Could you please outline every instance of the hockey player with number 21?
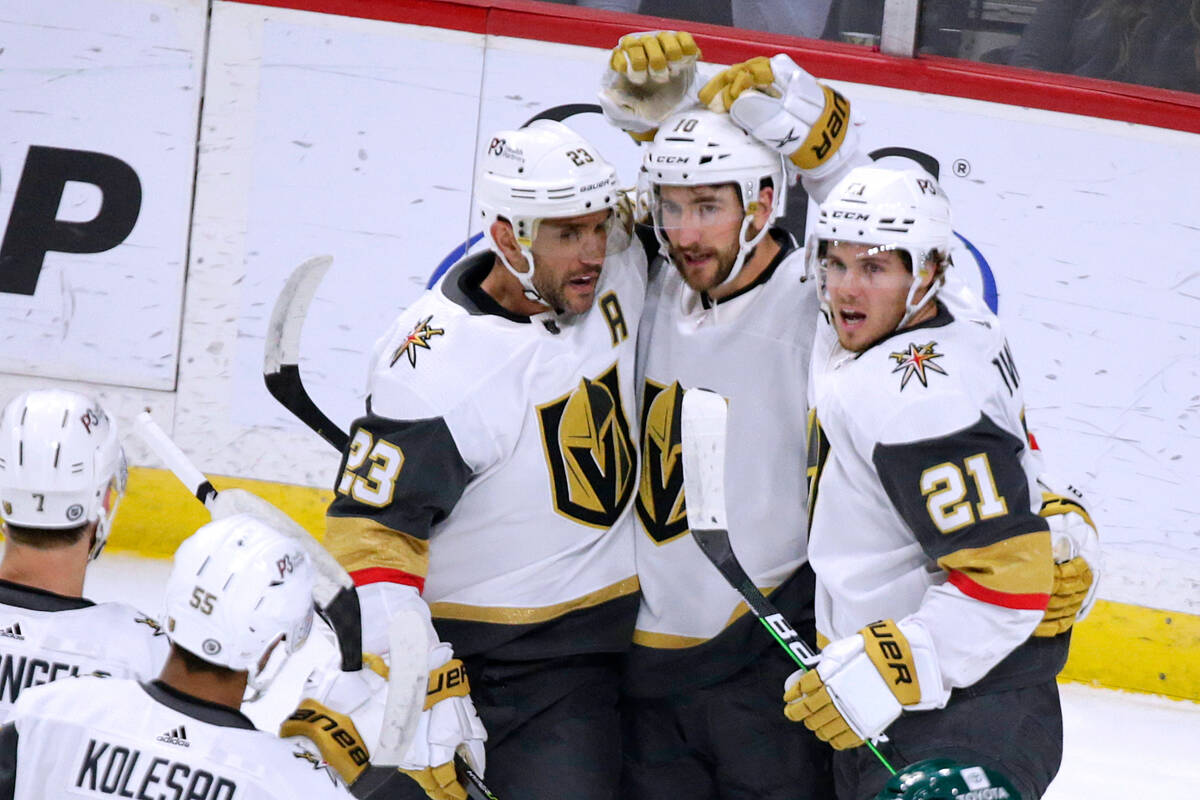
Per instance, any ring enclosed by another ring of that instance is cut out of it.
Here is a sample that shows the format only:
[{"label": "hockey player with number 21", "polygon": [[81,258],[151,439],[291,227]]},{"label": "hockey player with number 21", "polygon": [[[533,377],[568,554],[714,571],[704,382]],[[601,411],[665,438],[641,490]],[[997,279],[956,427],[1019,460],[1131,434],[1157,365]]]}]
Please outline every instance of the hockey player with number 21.
[{"label": "hockey player with number 21", "polygon": [[810,252],[825,314],[814,345],[811,376],[809,558],[817,575],[816,618],[823,645],[816,670],[790,676],[785,695],[787,717],[803,723],[836,748],[834,767],[840,800],[873,798],[890,776],[861,744],[885,730],[905,763],[940,756],[1005,772],[1025,800],[1040,797],[1057,771],[1062,754],[1062,720],[1055,677],[1065,661],[1068,636],[1030,637],[1044,619],[1056,574],[1048,521],[1037,514],[1041,504],[1024,418],[1023,396],[1010,347],[995,315],[953,311],[939,299],[952,241],[950,203],[937,181],[924,172],[867,166],[850,171],[821,206]]},{"label": "hockey player with number 21", "polygon": [[[466,256],[400,315],[376,345],[368,382],[367,413],[353,423],[327,519],[325,544],[355,579],[363,606],[363,648],[386,657],[388,618],[409,608],[431,622],[430,696],[410,754],[399,765],[433,798],[464,798],[451,760],[457,746],[499,797],[615,799],[620,759],[617,708],[619,654],[628,646],[638,601],[629,513],[637,460],[631,420],[636,332],[645,292],[645,257],[631,242],[615,171],[586,140],[561,123],[542,119],[520,129],[493,133],[481,154],[475,194],[489,249]],[[338,685],[346,680],[331,664],[331,680],[310,696],[359,722],[365,710],[340,703]]]},{"label": "hockey player with number 21", "polygon": [[249,514],[236,514],[205,524],[179,546],[166,584],[162,624],[172,648],[157,680],[145,682],[88,676],[23,691],[9,723],[0,728],[0,796],[19,800],[79,798],[188,798],[192,800],[266,800],[287,797],[333,800],[351,797],[334,773],[303,740],[285,741],[258,729],[239,711],[248,686],[261,694],[307,637],[313,620],[313,567],[299,543]]}]

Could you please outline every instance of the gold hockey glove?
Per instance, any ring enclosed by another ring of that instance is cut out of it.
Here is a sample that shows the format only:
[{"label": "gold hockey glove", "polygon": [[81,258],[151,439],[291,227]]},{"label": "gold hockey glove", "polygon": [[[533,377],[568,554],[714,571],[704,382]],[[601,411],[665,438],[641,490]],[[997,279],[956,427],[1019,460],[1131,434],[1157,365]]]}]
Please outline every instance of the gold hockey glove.
[{"label": "gold hockey glove", "polygon": [[1052,637],[1065,632],[1089,613],[1094,604],[1101,554],[1097,529],[1090,514],[1085,507],[1082,492],[1043,473],[1037,477],[1043,489],[1043,503],[1039,513],[1050,527],[1055,559],[1054,582],[1046,613],[1033,634],[1039,637]]},{"label": "gold hockey glove", "polygon": [[598,96],[601,107],[609,121],[638,141],[652,140],[660,122],[695,99],[692,92],[700,50],[690,33],[679,31],[653,31],[625,35],[611,52]]}]

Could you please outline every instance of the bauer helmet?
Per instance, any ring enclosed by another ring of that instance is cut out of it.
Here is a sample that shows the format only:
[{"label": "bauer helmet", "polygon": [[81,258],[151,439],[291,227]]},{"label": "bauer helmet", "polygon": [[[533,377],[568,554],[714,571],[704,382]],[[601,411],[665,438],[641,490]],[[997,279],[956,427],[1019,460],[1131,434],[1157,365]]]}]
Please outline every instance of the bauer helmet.
[{"label": "bauer helmet", "polygon": [[940,758],[921,761],[908,767],[891,778],[874,800],[1022,800],[1022,796],[1005,776],[993,769],[981,766],[968,766],[949,759]]},{"label": "bauer helmet", "polygon": [[[809,240],[810,271],[818,275],[822,303],[828,311],[824,260],[829,243],[838,242],[872,245],[871,253],[898,251],[905,255],[913,275],[906,300],[906,309],[898,327],[902,327],[935,296],[943,281],[945,267],[949,266],[953,234],[949,201],[934,176],[917,169],[893,169],[863,165],[852,170],[838,182],[820,208],[814,232]],[[928,276],[931,262],[941,271],[921,300],[914,303],[914,298],[922,279]]]},{"label": "bauer helmet", "polygon": [[89,558],[97,557],[106,543],[111,520],[127,483],[127,464],[114,424],[96,400],[73,391],[51,389],[22,392],[0,412],[0,517],[6,523],[32,529],[71,529],[96,520],[97,528]]},{"label": "bauer helmet", "polygon": [[236,671],[248,671],[248,683],[258,694],[265,690],[287,660],[305,641],[313,624],[313,566],[301,545],[250,514],[237,514],[205,524],[179,546],[166,587],[163,627],[170,640],[203,660]]},{"label": "bauer helmet", "polygon": [[[621,196],[616,172],[584,138],[561,122],[541,118],[520,129],[497,131],[482,154],[476,185],[476,198],[482,219],[483,233],[491,248],[520,283],[527,298],[539,302],[543,300],[532,283],[535,269],[532,249],[540,221],[547,218],[569,218],[617,207]],[[492,238],[491,227],[498,219],[507,220],[511,225],[528,268],[525,272],[516,271]]]},{"label": "bauer helmet", "polygon": [[[759,142],[735,124],[727,114],[720,114],[704,109],[695,109],[672,115],[661,124],[653,140],[647,145],[639,180],[639,194],[643,202],[649,205],[655,234],[664,255],[670,252],[663,221],[659,186],[684,186],[735,185],[742,203],[744,217],[738,234],[739,251],[731,272],[720,285],[728,284],[736,278],[750,253],[766,234],[771,224],[783,214],[786,206],[787,175],[782,155]],[[772,207],[765,225],[750,239],[747,234],[759,205],[758,196],[767,178],[771,181],[774,191]]]}]

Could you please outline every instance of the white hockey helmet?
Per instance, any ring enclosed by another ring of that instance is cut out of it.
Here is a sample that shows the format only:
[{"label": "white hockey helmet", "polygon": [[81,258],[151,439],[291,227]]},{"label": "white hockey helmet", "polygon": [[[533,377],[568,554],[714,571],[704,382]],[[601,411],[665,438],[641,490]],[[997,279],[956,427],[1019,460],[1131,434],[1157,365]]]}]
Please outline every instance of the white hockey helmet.
[{"label": "white hockey helmet", "polygon": [[[617,207],[621,196],[616,172],[583,137],[561,122],[541,118],[520,129],[496,131],[482,154],[475,189],[476,198],[482,218],[483,234],[504,265],[519,281],[527,298],[540,302],[542,298],[533,285],[534,263],[531,249],[541,220],[549,218],[569,218]],[[491,235],[491,225],[501,217],[510,223],[528,267],[526,272],[517,271],[502,253]]]},{"label": "white hockey helmet", "polygon": [[[783,156],[761,143],[737,126],[727,114],[719,114],[706,109],[693,109],[672,115],[661,124],[652,142],[647,145],[639,180],[639,194],[650,208],[656,237],[664,255],[669,261],[669,245],[663,225],[658,187],[663,185],[682,186],[736,185],[745,215],[739,233],[739,253],[730,273],[721,285],[728,284],[737,277],[748,255],[767,233],[769,226],[784,213],[786,206],[787,175]],[[758,204],[759,191],[768,178],[775,192],[772,207],[766,223],[752,238],[746,239]]]},{"label": "white hockey helmet", "polygon": [[[836,184],[820,208],[815,228],[809,240],[808,255],[810,270],[818,275],[823,305],[827,303],[823,260],[828,244],[835,241],[871,245],[873,252],[888,250],[900,251],[907,255],[913,274],[906,301],[906,311],[899,324],[900,328],[937,294],[949,264],[953,233],[949,200],[933,175],[916,168],[897,169],[874,166],[861,166],[852,170]],[[933,261],[941,271],[922,299],[914,303],[914,297],[921,282],[929,273]]]},{"label": "white hockey helmet", "polygon": [[107,539],[110,523],[128,481],[126,460],[114,424],[96,400],[73,391],[51,389],[26,391],[14,398],[0,413],[0,518],[6,523],[32,529],[71,529],[95,520],[98,524],[90,558],[97,558]]},{"label": "white hockey helmet", "polygon": [[169,640],[205,661],[237,671],[249,672],[248,684],[258,692],[265,690],[287,660],[306,640],[313,621],[313,566],[301,545],[250,514],[236,514],[203,525],[178,547],[166,587],[163,626]]}]

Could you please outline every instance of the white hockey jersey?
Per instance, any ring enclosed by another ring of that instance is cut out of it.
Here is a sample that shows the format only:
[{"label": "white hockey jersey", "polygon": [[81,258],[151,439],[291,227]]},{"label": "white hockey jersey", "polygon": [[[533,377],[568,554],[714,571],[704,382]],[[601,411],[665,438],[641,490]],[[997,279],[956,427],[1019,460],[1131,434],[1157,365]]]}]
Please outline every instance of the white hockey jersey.
[{"label": "white hockey jersey", "polygon": [[[522,658],[624,649],[628,644],[636,601],[630,502],[637,481],[633,370],[637,329],[645,294],[645,255],[636,247],[607,259],[598,282],[595,305],[582,315],[517,317],[506,312],[478,288],[492,263],[491,252],[466,258],[400,316],[378,344],[369,383],[368,415],[355,421],[329,513],[327,544],[359,582],[392,581],[417,585],[430,605],[439,631],[462,656],[504,648],[503,657]],[[570,616],[572,621],[547,637],[545,629]]]},{"label": "white hockey jersey", "polygon": [[1054,575],[1049,533],[1035,509],[1041,504],[1024,426],[1020,377],[998,321],[990,312],[969,314],[969,303],[953,299],[959,318],[940,302],[935,318],[890,335],[859,355],[842,349],[830,324],[822,318],[813,355],[811,381],[813,416],[809,437],[810,513],[809,559],[817,575],[816,610],[818,633],[830,640],[853,635],[871,622],[885,618],[921,624],[933,637],[945,687],[984,691],[1045,680],[1057,673],[1065,656],[1066,641],[1028,638],[1044,612]]},{"label": "white hockey jersey", "polygon": [[734,551],[756,586],[773,596],[785,615],[811,617],[811,582],[781,589],[806,561],[805,459],[807,368],[819,309],[813,284],[805,281],[804,253],[785,232],[771,230],[782,251],[753,284],[713,305],[689,287],[670,264],[660,262],[652,278],[640,332],[639,377],[642,464],[637,498],[636,554],[642,597],[630,665],[632,691],[649,694],[679,691],[684,684],[702,685],[731,673],[773,642],[748,613],[742,598],[710,563],[688,533],[682,471],[679,413],[683,389],[698,387],[714,390],[729,399],[726,477],[730,536]]},{"label": "white hockey jersey", "polygon": [[170,647],[156,621],[132,607],[121,603],[95,603],[82,598],[68,597],[0,579],[0,723],[8,718],[14,704],[25,689],[66,677],[94,674],[113,677],[150,679],[158,675]]},{"label": "white hockey jersey", "polygon": [[0,795],[20,800],[52,800],[58,798],[169,798],[180,800],[268,800],[274,798],[351,798],[332,769],[297,739],[285,741],[257,729],[238,711],[190,697],[158,681],[144,684],[135,681],[85,677],[41,687],[23,694],[14,710],[11,724],[0,730],[0,763],[11,763],[15,745],[15,778],[0,770]]}]

